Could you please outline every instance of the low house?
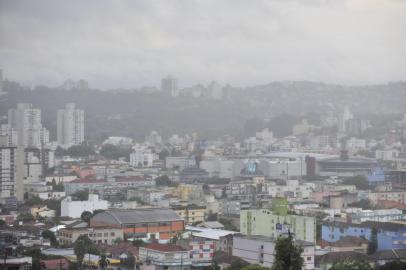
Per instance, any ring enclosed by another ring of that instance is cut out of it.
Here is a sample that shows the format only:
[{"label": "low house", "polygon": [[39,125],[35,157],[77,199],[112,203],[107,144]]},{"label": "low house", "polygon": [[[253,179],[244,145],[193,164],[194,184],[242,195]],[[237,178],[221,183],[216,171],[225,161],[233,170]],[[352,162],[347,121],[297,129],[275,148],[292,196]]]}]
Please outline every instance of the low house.
[{"label": "low house", "polygon": [[[265,267],[272,267],[274,263],[275,257],[275,252],[276,239],[271,237],[261,236],[235,236],[233,240],[233,246],[232,255],[238,257],[251,264],[258,264]],[[314,243],[297,240],[294,242],[298,245],[303,247],[303,251],[302,256],[304,260],[304,269],[310,270],[315,268],[314,260],[315,254],[315,247]]]},{"label": "low house", "polygon": [[320,243],[323,248],[327,248],[331,251],[338,252],[343,252],[350,251],[359,252],[365,254],[367,253],[368,245],[369,245],[369,241],[364,238],[352,236],[346,236],[335,242],[331,242],[323,241]]},{"label": "low house", "polygon": [[336,263],[342,261],[349,260],[366,261],[370,261],[370,258],[365,254],[357,252],[352,251],[349,251],[345,252],[331,252],[320,256],[316,256],[315,260],[315,264],[317,268],[317,269],[324,270],[329,270],[335,262]]},{"label": "low house", "polygon": [[151,264],[155,266],[155,270],[176,270],[178,269],[189,270],[192,264],[192,260],[190,257],[189,251],[179,246],[173,245],[168,245],[156,243],[149,243],[144,246],[139,248],[139,255],[140,259],[148,265]]}]

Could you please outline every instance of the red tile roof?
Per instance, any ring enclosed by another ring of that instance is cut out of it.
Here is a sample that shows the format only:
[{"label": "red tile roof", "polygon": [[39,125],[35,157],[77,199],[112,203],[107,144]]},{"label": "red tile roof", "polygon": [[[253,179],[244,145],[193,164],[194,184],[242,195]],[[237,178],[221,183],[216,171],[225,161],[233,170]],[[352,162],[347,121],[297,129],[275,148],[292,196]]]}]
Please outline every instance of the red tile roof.
[{"label": "red tile roof", "polygon": [[48,269],[51,270],[68,269],[69,264],[68,263],[67,259],[63,258],[59,259],[55,259],[45,260],[41,260],[41,264],[43,264],[44,268],[48,270]]},{"label": "red tile roof", "polygon": [[168,244],[153,243],[149,243],[145,245],[145,248],[159,251],[164,252],[172,252],[181,251],[185,251],[185,249],[180,246]]},{"label": "red tile roof", "polygon": [[144,177],[140,176],[118,176],[120,177],[116,177],[116,182],[125,182],[140,181],[144,181],[145,179]]},{"label": "red tile roof", "polygon": [[104,179],[88,179],[84,178],[86,179],[76,179],[72,181],[68,182],[69,183],[105,183],[108,181]]}]

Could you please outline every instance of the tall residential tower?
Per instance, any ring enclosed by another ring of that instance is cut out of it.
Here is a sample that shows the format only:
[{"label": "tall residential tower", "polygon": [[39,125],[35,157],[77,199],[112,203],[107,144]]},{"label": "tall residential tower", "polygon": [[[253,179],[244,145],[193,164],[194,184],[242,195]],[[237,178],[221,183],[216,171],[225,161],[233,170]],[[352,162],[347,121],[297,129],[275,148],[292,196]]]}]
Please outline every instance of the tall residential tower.
[{"label": "tall residential tower", "polygon": [[77,145],[81,144],[84,140],[84,110],[76,109],[74,103],[69,103],[65,105],[65,109],[58,110],[57,117],[57,135],[58,143],[63,146],[68,147],[73,145]]},{"label": "tall residential tower", "polygon": [[42,127],[41,118],[41,110],[39,109],[33,108],[31,104],[18,103],[16,109],[10,109],[8,112],[8,123],[10,130],[14,129],[16,133],[17,137],[17,144],[26,147],[34,147],[41,148],[41,146],[49,142],[49,132],[46,128]]}]

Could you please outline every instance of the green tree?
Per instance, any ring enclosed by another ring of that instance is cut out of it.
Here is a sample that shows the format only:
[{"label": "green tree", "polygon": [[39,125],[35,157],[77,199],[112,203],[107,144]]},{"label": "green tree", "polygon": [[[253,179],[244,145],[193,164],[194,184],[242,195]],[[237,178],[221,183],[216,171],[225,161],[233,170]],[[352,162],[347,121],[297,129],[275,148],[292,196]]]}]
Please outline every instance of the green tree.
[{"label": "green tree", "polygon": [[51,200],[47,200],[46,203],[47,208],[48,208],[55,211],[55,217],[59,217],[61,213],[61,202],[60,200],[50,199]]},{"label": "green tree", "polygon": [[291,135],[293,131],[293,127],[297,120],[295,117],[289,114],[281,114],[271,119],[271,120],[268,124],[268,125],[276,137],[283,137]]},{"label": "green tree", "polygon": [[131,254],[127,254],[127,258],[126,258],[122,260],[121,259],[121,263],[124,267],[125,266],[130,269],[134,269],[135,263],[135,257]]},{"label": "green tree", "polygon": [[133,246],[140,247],[144,246],[145,244],[146,243],[142,240],[140,239],[136,239],[132,241]]},{"label": "green tree", "polygon": [[58,243],[54,233],[49,230],[44,230],[46,231],[43,231],[41,235],[42,235],[43,238],[48,239],[50,240],[51,244],[51,246],[55,247],[58,246]]},{"label": "green tree", "polygon": [[295,244],[291,235],[287,237],[279,237],[276,242],[275,249],[275,253],[276,251],[274,263],[272,270],[301,270],[303,266],[304,261],[301,255],[303,251],[302,247]]},{"label": "green tree", "polygon": [[221,270],[221,268],[216,261],[213,260],[212,265],[208,266],[207,269],[208,270]]},{"label": "green tree", "polygon": [[205,195],[206,193],[206,195],[209,194],[210,194],[210,188],[208,184],[204,184],[202,187],[202,189]]},{"label": "green tree", "polygon": [[163,149],[158,155],[159,155],[159,160],[165,160],[166,158],[167,157],[168,157],[170,153],[169,152],[167,149]]},{"label": "green tree", "polygon": [[95,153],[93,145],[85,143],[84,143],[80,145],[76,145],[72,146],[65,151],[64,154],[67,155],[74,157],[85,157],[95,155]]},{"label": "green tree", "polygon": [[83,211],[81,215],[81,220],[87,223],[89,223],[91,218],[92,218],[93,215],[92,212],[88,211]]},{"label": "green tree", "polygon": [[348,260],[346,260],[335,263],[333,265],[330,269],[331,270],[373,270],[373,268],[367,262],[363,261],[358,261],[350,259]]},{"label": "green tree", "polygon": [[376,270],[405,270],[406,268],[406,262],[398,261],[393,261],[385,264],[376,268]]},{"label": "green tree", "polygon": [[239,259],[237,259],[233,261],[232,261],[230,266],[225,269],[227,270],[240,270],[245,267],[249,265],[246,261],[243,260],[238,258]]},{"label": "green tree", "polygon": [[82,235],[77,238],[77,239],[74,244],[74,252],[77,258],[78,263],[80,268],[82,268],[82,265],[84,257],[86,253],[93,254],[98,254],[99,252],[97,248],[94,244],[87,236],[88,235]]},{"label": "green tree", "polygon": [[162,175],[164,176],[160,176],[156,178],[155,177],[155,182],[157,186],[164,186],[173,187],[178,185],[170,180],[170,178],[166,175]]},{"label": "green tree", "polygon": [[89,190],[85,189],[86,190],[79,190],[72,194],[71,196],[77,200],[82,201],[87,201],[88,199],[89,194]]},{"label": "green tree", "polygon": [[260,266],[262,265],[255,264],[251,264],[253,265],[249,265],[241,269],[244,270],[271,270],[271,268]]},{"label": "green tree", "polygon": [[208,221],[217,221],[218,219],[218,213],[209,213],[206,219]]},{"label": "green tree", "polygon": [[357,189],[365,190],[369,188],[369,185],[366,177],[362,175],[356,175],[358,176],[348,177],[343,180],[343,184],[350,185],[355,185]]},{"label": "green tree", "polygon": [[25,250],[23,254],[32,258],[32,262],[31,269],[34,270],[41,270],[41,266],[40,262],[42,254],[40,249],[38,248],[32,248],[32,249]]},{"label": "green tree", "polygon": [[374,226],[371,231],[371,237],[370,241],[368,245],[367,252],[367,254],[374,254],[376,251],[378,247],[377,233],[378,233],[376,228]]},{"label": "green tree", "polygon": [[99,268],[102,270],[106,269],[108,265],[109,264],[108,259],[107,259],[105,254],[102,254],[100,257],[100,258],[98,262]]},{"label": "green tree", "polygon": [[17,216],[17,221],[24,221],[22,222],[34,221],[35,219],[35,218],[32,214],[28,213],[22,213]]},{"label": "green tree", "polygon": [[100,151],[100,155],[101,155],[106,158],[111,159],[118,159],[124,157],[128,160],[129,159],[129,155],[131,154],[133,150],[132,151],[131,147],[122,147],[109,144],[104,144],[106,145],[103,145]]},{"label": "green tree", "polygon": [[31,198],[30,199],[25,201],[25,203],[28,207],[29,206],[39,205],[43,203],[43,200],[38,197],[39,196],[35,196]]}]

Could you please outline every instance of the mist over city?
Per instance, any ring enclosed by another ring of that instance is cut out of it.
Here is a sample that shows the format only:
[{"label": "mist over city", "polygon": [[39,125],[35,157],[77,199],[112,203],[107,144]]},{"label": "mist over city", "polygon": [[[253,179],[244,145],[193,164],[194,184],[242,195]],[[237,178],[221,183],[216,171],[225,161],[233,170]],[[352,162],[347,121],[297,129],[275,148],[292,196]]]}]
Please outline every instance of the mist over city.
[{"label": "mist over city", "polygon": [[406,270],[406,0],[216,0],[176,0],[56,1],[0,0],[0,266],[8,270],[82,270],[86,269],[117,270],[303,270]]}]

